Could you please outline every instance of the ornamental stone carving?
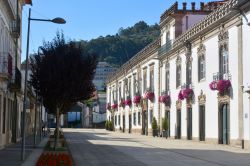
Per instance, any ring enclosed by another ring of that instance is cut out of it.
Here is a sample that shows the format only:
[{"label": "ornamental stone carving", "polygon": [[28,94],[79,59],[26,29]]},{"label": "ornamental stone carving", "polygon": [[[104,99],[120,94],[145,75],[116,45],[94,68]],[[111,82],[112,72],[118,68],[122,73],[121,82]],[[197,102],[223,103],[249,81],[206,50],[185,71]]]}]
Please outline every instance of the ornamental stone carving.
[{"label": "ornamental stone carving", "polygon": [[197,55],[200,56],[205,55],[206,51],[206,48],[204,44],[200,43],[199,47],[197,49]]},{"label": "ornamental stone carving", "polygon": [[182,104],[181,100],[177,100],[176,103],[176,107],[177,111],[179,109],[181,109],[182,105]]},{"label": "ornamental stone carving", "polygon": [[198,99],[199,105],[205,105],[206,101],[206,95],[202,93],[204,92],[201,90],[200,95],[199,94]]}]

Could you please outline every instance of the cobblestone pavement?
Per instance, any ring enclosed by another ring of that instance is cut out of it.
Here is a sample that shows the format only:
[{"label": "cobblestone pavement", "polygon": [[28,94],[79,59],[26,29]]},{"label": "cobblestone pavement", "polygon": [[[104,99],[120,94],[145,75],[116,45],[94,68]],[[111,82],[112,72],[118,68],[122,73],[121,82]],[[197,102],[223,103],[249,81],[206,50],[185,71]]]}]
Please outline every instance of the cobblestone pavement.
[{"label": "cobblestone pavement", "polygon": [[65,135],[76,166],[164,166],[237,166],[250,166],[250,151],[242,150],[238,148],[227,146],[208,144],[191,141],[179,140],[173,140],[161,138],[154,138],[150,136],[144,136],[132,134],[127,134],[95,129],[64,129]]}]

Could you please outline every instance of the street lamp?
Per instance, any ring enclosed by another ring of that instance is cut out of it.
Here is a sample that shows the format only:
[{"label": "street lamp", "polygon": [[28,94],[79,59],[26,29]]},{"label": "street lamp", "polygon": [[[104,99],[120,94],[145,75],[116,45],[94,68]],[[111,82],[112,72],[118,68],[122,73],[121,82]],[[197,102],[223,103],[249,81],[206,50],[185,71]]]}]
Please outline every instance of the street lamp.
[{"label": "street lamp", "polygon": [[27,41],[26,56],[25,73],[24,90],[24,95],[23,108],[22,125],[22,143],[21,152],[21,156],[22,162],[25,158],[25,121],[26,107],[27,89],[27,77],[28,67],[29,59],[28,61],[29,49],[29,45],[30,27],[30,21],[42,21],[55,23],[60,24],[64,24],[67,22],[62,18],[60,18],[58,17],[51,20],[49,19],[39,19],[31,18],[31,9],[29,9],[28,24]]}]

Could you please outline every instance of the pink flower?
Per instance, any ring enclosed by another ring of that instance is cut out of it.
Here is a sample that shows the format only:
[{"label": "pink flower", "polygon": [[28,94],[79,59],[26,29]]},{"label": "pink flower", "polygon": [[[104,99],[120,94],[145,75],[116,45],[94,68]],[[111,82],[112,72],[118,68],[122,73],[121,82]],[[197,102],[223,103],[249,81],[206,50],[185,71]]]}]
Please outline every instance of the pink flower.
[{"label": "pink flower", "polygon": [[217,90],[217,82],[216,81],[212,81],[209,85],[210,89],[213,90]]},{"label": "pink flower", "polygon": [[116,104],[114,104],[111,106],[113,110],[114,109],[115,109],[119,106]]},{"label": "pink flower", "polygon": [[193,90],[188,88],[186,90],[185,88],[182,92],[183,97],[186,98],[190,97],[193,93]]},{"label": "pink flower", "polygon": [[119,105],[120,107],[124,107],[125,105],[125,101],[122,99],[121,98]]},{"label": "pink flower", "polygon": [[222,94],[224,93],[224,92],[229,90],[231,86],[231,84],[230,80],[219,80],[217,83],[217,89],[221,95]]},{"label": "pink flower", "polygon": [[136,104],[140,103],[141,99],[141,96],[136,96],[138,95],[134,96],[133,102]]},{"label": "pink flower", "polygon": [[178,95],[178,99],[180,100],[184,100],[184,97],[181,90]]},{"label": "pink flower", "polygon": [[132,103],[131,99],[127,99],[126,101],[125,99],[125,105],[130,106]]},{"label": "pink flower", "polygon": [[152,101],[153,101],[154,97],[154,92],[148,91],[146,91],[144,95],[144,98],[149,100]]},{"label": "pink flower", "polygon": [[160,99],[159,102],[166,104],[170,103],[171,98],[170,97],[170,96],[165,94],[165,95],[160,96],[159,99]]}]

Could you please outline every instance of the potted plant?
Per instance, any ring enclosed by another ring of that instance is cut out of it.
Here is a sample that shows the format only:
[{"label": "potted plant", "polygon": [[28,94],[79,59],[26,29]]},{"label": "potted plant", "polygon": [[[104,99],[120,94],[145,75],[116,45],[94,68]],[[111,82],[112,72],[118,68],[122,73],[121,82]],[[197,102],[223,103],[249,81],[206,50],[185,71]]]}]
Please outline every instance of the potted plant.
[{"label": "potted plant", "polygon": [[152,124],[152,131],[153,137],[158,136],[158,129],[157,122],[155,117],[153,117]]},{"label": "potted plant", "polygon": [[163,119],[162,117],[162,127],[163,131],[162,134],[163,132],[163,137],[166,137],[167,139],[168,135],[168,120],[165,116]]}]

